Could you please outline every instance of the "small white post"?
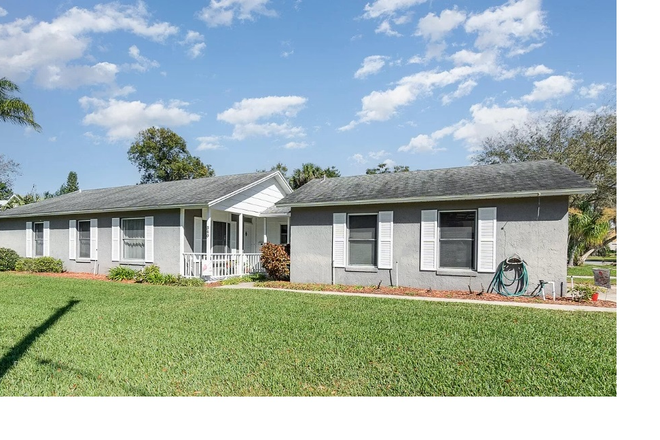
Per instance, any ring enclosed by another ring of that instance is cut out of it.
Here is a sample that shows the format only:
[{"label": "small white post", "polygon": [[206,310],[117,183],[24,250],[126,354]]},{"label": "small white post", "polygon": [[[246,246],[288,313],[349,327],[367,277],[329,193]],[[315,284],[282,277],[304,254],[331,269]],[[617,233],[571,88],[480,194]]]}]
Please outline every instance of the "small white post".
[{"label": "small white post", "polygon": [[265,244],[268,242],[267,233],[267,219],[265,216],[263,219],[264,223],[263,228],[263,244]]},{"label": "small white post", "polygon": [[211,210],[207,208],[206,213],[206,226],[205,224],[206,230],[206,259],[211,261],[212,249],[212,239],[211,235],[212,231],[211,223],[212,225],[211,214]]},{"label": "small white post", "polygon": [[238,275],[243,275],[244,269],[243,270],[244,262],[244,227],[243,223],[244,221],[244,217],[242,213],[240,213],[238,223],[238,241],[237,246],[238,244],[239,260],[239,267],[237,271]]}]

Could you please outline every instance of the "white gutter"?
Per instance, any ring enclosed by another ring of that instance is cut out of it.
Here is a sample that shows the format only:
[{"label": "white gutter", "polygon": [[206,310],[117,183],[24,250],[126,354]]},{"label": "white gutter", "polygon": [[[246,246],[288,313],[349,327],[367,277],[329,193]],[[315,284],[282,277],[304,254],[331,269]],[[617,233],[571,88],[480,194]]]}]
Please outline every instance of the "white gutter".
[{"label": "white gutter", "polygon": [[405,203],[444,201],[459,201],[464,200],[487,199],[518,198],[546,196],[562,196],[567,195],[590,194],[594,192],[595,188],[580,188],[582,189],[564,190],[530,191],[507,193],[493,193],[470,195],[432,196],[379,199],[355,200],[345,200],[321,202],[285,203],[276,203],[281,207],[315,207],[345,205],[378,204]]},{"label": "white gutter", "polygon": [[[55,212],[44,212],[17,214],[0,214],[0,220],[4,218],[23,218],[45,216],[52,216],[75,215],[101,213],[128,212],[136,211],[155,210],[180,209],[180,208],[193,209],[200,209],[208,206],[196,204],[192,205],[178,205],[162,205],[138,207],[115,207],[98,210],[59,211]],[[11,212],[11,210],[7,210],[6,212]]]}]

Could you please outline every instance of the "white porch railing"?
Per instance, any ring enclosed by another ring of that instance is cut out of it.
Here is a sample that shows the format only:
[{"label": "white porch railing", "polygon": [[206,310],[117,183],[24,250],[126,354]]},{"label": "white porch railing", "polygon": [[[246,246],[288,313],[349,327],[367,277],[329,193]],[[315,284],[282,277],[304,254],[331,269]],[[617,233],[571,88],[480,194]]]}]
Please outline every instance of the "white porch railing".
[{"label": "white porch railing", "polygon": [[[219,279],[264,272],[263,268],[260,261],[261,253],[225,254],[213,253],[210,257],[210,264],[212,271],[210,277]],[[188,277],[202,277],[202,273],[203,261],[209,259],[206,253],[183,253],[184,265],[184,271],[183,276]]]}]

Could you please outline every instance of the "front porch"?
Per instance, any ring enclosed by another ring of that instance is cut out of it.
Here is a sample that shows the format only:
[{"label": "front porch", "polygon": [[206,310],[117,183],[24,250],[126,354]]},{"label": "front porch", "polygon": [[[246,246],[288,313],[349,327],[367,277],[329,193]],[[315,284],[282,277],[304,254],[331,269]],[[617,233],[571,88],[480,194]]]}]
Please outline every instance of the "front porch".
[{"label": "front porch", "polygon": [[207,208],[195,209],[181,209],[181,249],[180,274],[185,277],[197,277],[214,280],[218,280],[252,274],[264,273],[260,260],[261,255],[260,250],[263,243],[289,244],[289,214],[273,207],[260,212],[245,213],[226,206],[211,205]]}]

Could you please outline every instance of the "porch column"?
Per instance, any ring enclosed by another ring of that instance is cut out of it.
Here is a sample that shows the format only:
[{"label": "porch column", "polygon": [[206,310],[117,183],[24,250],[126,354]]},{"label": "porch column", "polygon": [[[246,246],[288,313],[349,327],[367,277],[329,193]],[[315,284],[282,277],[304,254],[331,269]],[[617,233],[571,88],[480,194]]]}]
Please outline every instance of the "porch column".
[{"label": "porch column", "polygon": [[239,263],[238,274],[243,275],[243,263],[244,253],[243,249],[244,243],[244,226],[243,228],[244,217],[242,213],[239,214],[238,229],[238,243],[239,259]]},{"label": "porch column", "polygon": [[211,236],[212,230],[211,209],[206,209],[206,213],[205,217],[206,219],[206,259],[209,260],[211,259],[212,251],[212,238]]}]

